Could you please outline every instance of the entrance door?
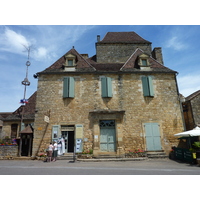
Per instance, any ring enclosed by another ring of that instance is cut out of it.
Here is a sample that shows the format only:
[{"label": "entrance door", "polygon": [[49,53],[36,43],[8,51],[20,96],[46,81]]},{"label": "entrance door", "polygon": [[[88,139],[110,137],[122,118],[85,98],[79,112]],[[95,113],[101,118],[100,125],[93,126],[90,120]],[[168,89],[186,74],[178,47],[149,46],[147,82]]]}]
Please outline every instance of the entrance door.
[{"label": "entrance door", "polygon": [[113,120],[104,120],[100,121],[100,147],[101,151],[112,152],[116,151],[116,138],[115,125],[115,121]]},{"label": "entrance door", "polygon": [[70,153],[74,152],[74,131],[62,131],[62,137],[64,138],[65,142],[65,148],[66,152]]},{"label": "entrance door", "polygon": [[159,124],[157,123],[145,123],[145,127],[146,139],[147,151],[157,151],[162,150],[161,143],[159,127]]},{"label": "entrance door", "polygon": [[25,134],[21,133],[21,156],[31,156],[32,152],[31,149],[32,151],[32,142],[33,136],[32,132],[31,134]]}]

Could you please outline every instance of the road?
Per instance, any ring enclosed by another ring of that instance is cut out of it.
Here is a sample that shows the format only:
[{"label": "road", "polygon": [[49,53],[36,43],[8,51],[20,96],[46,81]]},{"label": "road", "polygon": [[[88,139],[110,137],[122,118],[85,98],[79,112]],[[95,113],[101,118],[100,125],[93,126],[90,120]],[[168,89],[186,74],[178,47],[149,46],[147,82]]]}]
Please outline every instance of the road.
[{"label": "road", "polygon": [[0,160],[0,175],[200,175],[200,167],[196,165],[191,165],[186,163],[182,163],[167,159],[151,159],[153,160],[135,161],[120,161],[98,162],[80,162],[78,161],[74,163],[67,160],[59,160],[55,162],[47,163],[41,161],[35,160]]}]

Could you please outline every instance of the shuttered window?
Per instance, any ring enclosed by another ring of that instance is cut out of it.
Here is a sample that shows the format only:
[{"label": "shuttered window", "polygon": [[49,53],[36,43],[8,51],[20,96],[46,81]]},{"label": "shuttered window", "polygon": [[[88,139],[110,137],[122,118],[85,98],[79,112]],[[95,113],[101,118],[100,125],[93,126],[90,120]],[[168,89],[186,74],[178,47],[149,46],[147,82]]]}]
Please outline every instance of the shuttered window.
[{"label": "shuttered window", "polygon": [[146,96],[153,97],[154,95],[153,84],[152,77],[150,76],[143,76],[142,79],[143,91],[143,95]]},{"label": "shuttered window", "polygon": [[63,80],[63,98],[74,98],[74,78],[72,77],[65,77]]},{"label": "shuttered window", "polygon": [[102,77],[101,80],[102,93],[102,97],[112,97],[112,79],[109,77]]}]

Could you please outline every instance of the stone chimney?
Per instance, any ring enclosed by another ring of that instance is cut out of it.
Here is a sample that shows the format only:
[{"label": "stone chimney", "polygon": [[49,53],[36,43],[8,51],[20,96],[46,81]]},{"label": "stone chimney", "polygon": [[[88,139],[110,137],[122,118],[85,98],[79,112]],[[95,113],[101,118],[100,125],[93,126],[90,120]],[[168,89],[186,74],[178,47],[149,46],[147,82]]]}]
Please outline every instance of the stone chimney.
[{"label": "stone chimney", "polygon": [[88,54],[81,54],[81,55],[84,59],[88,59]]},{"label": "stone chimney", "polygon": [[164,65],[162,53],[162,48],[160,47],[155,47],[152,52],[152,57],[160,63]]},{"label": "stone chimney", "polygon": [[97,42],[100,42],[100,35],[97,35]]}]

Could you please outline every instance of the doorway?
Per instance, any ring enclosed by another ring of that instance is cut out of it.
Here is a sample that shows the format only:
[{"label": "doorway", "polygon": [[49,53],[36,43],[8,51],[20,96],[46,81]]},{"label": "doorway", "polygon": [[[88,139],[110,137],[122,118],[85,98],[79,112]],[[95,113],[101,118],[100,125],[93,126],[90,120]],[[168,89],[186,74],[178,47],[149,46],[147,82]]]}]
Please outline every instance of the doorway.
[{"label": "doorway", "polygon": [[33,135],[32,133],[26,134],[28,133],[21,133],[21,156],[31,156],[32,154],[32,147]]},{"label": "doorway", "polygon": [[146,136],[146,141],[147,151],[158,151],[162,150],[161,142],[161,138],[160,133],[159,124],[157,123],[146,123],[144,124]]},{"label": "doorway", "polygon": [[74,131],[62,131],[62,137],[64,138],[65,144],[65,151],[68,153],[73,153],[74,151]]},{"label": "doorway", "polygon": [[115,124],[115,120],[101,120],[100,123],[100,150],[103,152],[115,152],[116,150],[116,137]]}]

